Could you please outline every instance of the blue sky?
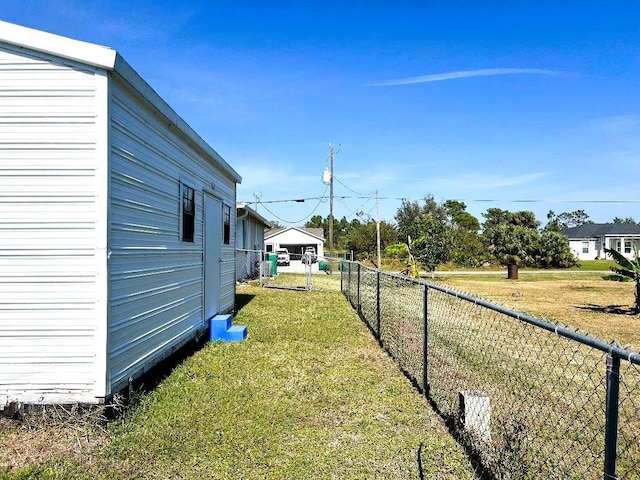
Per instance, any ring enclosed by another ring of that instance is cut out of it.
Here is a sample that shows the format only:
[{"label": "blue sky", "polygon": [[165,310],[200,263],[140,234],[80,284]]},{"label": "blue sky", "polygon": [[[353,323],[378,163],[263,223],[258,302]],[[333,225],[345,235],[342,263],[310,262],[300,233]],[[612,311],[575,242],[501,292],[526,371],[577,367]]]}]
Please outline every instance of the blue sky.
[{"label": "blue sky", "polygon": [[[185,120],[243,176],[237,200],[266,202],[256,208],[267,218],[300,225],[312,213],[328,216],[329,201],[312,199],[329,195],[320,177],[328,164],[330,142],[336,148],[334,216],[352,218],[376,217],[374,190],[380,190],[380,219],[392,220],[402,199],[420,199],[431,193],[437,200],[456,199],[466,202],[469,212],[478,217],[489,208],[532,210],[543,223],[549,210],[559,213],[583,208],[595,222],[611,221],[615,216],[640,218],[640,2],[625,1],[515,2],[309,1],[160,1],[2,0],[0,19],[115,48]],[[273,202],[306,198],[306,202]]]}]

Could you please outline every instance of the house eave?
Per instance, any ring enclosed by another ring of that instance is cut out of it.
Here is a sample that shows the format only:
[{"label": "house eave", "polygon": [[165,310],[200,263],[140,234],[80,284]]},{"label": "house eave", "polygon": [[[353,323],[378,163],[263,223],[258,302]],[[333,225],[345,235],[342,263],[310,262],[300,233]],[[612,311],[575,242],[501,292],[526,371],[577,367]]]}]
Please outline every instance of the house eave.
[{"label": "house eave", "polygon": [[272,224],[257,212],[246,204],[244,203],[237,203],[236,206],[237,209],[246,211],[248,214],[248,216],[254,218],[263,224],[268,228],[272,228]]},{"label": "house eave", "polygon": [[109,47],[103,46],[66,37],[6,22],[0,20],[0,40],[9,44],[20,47],[38,51],[84,64],[109,70],[115,67],[117,52]]},{"label": "house eave", "polygon": [[265,240],[269,239],[282,233],[289,230],[296,230],[299,232],[309,236],[317,239],[322,242],[325,242],[325,239],[322,237],[309,232],[306,230],[293,226],[291,227],[287,227],[280,230],[276,232],[269,234],[265,234]]}]

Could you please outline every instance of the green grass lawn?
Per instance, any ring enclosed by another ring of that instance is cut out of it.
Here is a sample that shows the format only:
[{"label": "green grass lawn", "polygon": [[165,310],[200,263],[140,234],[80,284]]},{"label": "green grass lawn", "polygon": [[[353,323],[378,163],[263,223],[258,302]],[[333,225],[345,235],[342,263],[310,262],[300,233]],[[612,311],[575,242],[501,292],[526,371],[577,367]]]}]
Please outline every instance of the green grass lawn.
[{"label": "green grass lawn", "polygon": [[451,478],[474,478],[469,462],[438,417],[377,344],[337,288],[338,276],[318,278],[319,291],[299,292],[245,286],[238,289],[239,310],[233,323],[249,326],[249,338],[241,343],[209,343],[174,370],[172,374],[123,418],[111,424],[104,444],[88,462],[59,458],[9,473],[9,478],[226,478],[252,479]]}]

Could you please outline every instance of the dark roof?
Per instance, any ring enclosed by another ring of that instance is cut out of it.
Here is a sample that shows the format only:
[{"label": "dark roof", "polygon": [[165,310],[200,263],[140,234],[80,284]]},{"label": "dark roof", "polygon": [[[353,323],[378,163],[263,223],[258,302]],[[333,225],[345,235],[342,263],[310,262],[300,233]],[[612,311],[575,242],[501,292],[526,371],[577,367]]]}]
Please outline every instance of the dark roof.
[{"label": "dark roof", "polygon": [[633,223],[606,223],[604,224],[591,223],[563,230],[561,233],[569,238],[590,238],[601,237],[607,235],[640,235],[640,225]]}]

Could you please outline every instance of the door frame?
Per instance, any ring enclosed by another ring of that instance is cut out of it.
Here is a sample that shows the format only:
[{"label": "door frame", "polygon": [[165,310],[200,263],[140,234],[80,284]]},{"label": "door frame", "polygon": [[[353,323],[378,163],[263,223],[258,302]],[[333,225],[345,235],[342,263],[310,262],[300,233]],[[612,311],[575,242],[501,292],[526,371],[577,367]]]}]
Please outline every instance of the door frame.
[{"label": "door frame", "polygon": [[[222,296],[221,276],[222,248],[222,208],[223,202],[221,198],[205,190],[203,194],[203,246],[202,250],[203,262],[203,323],[206,328],[209,319],[219,313]],[[208,215],[213,212],[213,217]]]}]

